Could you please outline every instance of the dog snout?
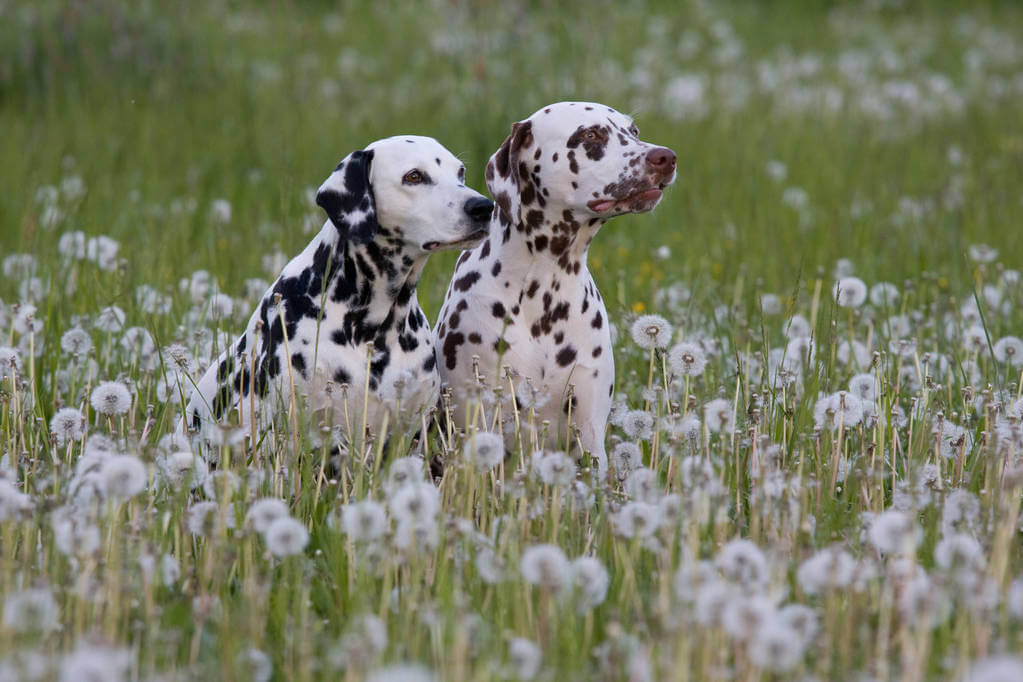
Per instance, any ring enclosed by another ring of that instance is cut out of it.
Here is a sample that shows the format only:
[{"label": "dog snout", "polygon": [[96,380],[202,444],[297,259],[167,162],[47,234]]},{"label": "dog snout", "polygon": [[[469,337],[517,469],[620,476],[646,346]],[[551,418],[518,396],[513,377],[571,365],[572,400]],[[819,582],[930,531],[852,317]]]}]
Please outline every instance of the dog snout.
[{"label": "dog snout", "polygon": [[491,216],[494,204],[491,200],[484,197],[476,197],[468,199],[464,205],[464,212],[475,222],[483,222],[488,220]]},{"label": "dog snout", "polygon": [[646,154],[646,162],[655,172],[664,173],[671,173],[675,168],[677,159],[676,155],[671,149],[664,147],[656,147]]}]

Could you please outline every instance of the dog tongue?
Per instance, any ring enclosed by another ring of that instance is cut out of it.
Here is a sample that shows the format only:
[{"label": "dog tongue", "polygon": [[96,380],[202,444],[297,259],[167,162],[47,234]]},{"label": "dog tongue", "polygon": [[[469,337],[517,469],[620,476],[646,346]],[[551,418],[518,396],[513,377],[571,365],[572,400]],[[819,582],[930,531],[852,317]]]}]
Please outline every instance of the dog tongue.
[{"label": "dog tongue", "polygon": [[593,202],[589,205],[591,209],[596,212],[602,212],[608,210],[614,206],[617,202],[611,199],[606,200]]}]

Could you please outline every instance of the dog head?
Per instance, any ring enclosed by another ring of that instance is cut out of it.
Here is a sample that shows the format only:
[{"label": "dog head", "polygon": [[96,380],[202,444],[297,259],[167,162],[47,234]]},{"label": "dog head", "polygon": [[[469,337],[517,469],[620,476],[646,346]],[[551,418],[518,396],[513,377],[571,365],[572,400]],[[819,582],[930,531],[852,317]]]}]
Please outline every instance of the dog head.
[{"label": "dog head", "polygon": [[487,182],[505,224],[537,223],[543,220],[548,207],[582,213],[584,217],[605,219],[624,213],[650,211],[660,202],[663,189],[675,180],[676,156],[672,150],[642,141],[632,119],[605,105],[585,102],[560,102],[541,109],[528,118],[513,125],[511,134],[491,158],[486,171]]},{"label": "dog head", "polygon": [[400,234],[405,242],[425,252],[444,249],[472,247],[485,236],[493,203],[464,184],[465,167],[454,155],[432,138],[418,136],[402,135],[376,141],[363,150],[354,152],[344,159],[318,190],[316,200],[343,237],[358,243],[366,243],[375,237],[381,225],[390,233]]}]

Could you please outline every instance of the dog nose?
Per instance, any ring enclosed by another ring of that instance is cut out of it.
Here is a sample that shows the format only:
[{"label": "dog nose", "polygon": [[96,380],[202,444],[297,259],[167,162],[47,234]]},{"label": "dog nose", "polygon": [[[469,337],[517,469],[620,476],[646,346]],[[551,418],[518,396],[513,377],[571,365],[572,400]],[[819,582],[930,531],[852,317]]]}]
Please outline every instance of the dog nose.
[{"label": "dog nose", "polygon": [[484,197],[475,197],[466,201],[464,208],[466,214],[473,220],[477,222],[482,222],[488,220],[492,213],[494,202]]},{"label": "dog nose", "polygon": [[646,163],[655,170],[665,172],[673,170],[676,164],[676,155],[672,150],[665,147],[658,147],[651,150],[646,156]]}]

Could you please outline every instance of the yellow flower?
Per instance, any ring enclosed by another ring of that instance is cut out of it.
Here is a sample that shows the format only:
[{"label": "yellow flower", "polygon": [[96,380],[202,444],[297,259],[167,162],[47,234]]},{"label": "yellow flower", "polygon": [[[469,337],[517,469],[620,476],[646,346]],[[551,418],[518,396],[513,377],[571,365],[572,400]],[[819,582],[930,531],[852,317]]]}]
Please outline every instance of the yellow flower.
[{"label": "yellow flower", "polygon": [[645,311],[645,304],[642,302],[635,302],[632,306],[632,311],[636,313],[641,313]]}]

